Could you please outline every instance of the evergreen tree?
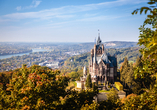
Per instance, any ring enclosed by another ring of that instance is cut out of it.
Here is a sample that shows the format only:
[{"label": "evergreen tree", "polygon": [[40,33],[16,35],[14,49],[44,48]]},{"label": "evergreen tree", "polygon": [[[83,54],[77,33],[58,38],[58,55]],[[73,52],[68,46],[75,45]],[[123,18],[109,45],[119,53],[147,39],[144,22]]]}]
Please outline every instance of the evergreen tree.
[{"label": "evergreen tree", "polygon": [[133,77],[134,72],[133,68],[133,64],[131,64],[128,72],[127,73],[126,78],[126,82],[130,89],[131,84],[132,86],[134,75]]},{"label": "evergreen tree", "polygon": [[92,84],[92,88],[95,93],[97,94],[99,92],[98,87],[94,81]]},{"label": "evergreen tree", "polygon": [[137,56],[136,61],[134,66],[135,68],[141,66],[142,66],[141,57],[142,56],[138,57],[140,56]]},{"label": "evergreen tree", "polygon": [[126,56],[125,58],[122,65],[120,69],[120,72],[122,72],[124,68],[124,67],[128,62],[128,60]]},{"label": "evergreen tree", "polygon": [[87,88],[91,88],[92,86],[91,75],[89,74],[88,73],[85,85]]},{"label": "evergreen tree", "polygon": [[126,86],[126,80],[129,70],[129,64],[126,56],[124,60],[124,61],[120,70],[120,80],[124,83],[122,84]]}]

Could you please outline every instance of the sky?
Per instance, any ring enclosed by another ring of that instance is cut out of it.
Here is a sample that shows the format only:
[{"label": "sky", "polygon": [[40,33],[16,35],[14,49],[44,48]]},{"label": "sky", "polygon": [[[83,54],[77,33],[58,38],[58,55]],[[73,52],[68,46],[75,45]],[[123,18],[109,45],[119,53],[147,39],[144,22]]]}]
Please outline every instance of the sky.
[{"label": "sky", "polygon": [[141,14],[133,15],[131,14],[134,10],[143,6],[147,6],[147,0],[0,0],[0,42],[93,42],[98,36],[98,29],[100,33],[100,37],[103,42],[112,41],[133,41],[137,42],[139,34],[139,28],[143,23],[146,18],[145,14],[139,15]]}]

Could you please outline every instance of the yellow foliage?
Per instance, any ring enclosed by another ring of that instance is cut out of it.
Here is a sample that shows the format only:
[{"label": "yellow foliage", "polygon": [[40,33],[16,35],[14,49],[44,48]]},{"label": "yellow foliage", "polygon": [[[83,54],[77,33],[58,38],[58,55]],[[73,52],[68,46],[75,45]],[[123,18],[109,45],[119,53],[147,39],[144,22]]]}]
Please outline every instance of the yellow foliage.
[{"label": "yellow foliage", "polygon": [[115,82],[115,87],[119,90],[123,90],[123,85],[119,82]]}]

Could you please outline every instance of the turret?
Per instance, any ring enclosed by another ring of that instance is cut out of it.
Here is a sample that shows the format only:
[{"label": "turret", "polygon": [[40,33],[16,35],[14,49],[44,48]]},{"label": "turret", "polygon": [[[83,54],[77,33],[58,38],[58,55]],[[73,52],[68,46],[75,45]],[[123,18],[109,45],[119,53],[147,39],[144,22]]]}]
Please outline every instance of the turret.
[{"label": "turret", "polygon": [[85,65],[83,71],[83,76],[86,76],[87,74],[87,69]]}]

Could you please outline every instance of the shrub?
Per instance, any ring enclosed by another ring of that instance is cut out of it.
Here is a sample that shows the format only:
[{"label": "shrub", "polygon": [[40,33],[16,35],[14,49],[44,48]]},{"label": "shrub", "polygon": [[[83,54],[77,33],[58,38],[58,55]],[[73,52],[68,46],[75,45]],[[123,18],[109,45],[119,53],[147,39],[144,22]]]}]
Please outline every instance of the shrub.
[{"label": "shrub", "polygon": [[123,85],[119,82],[115,82],[115,86],[119,91],[122,90],[123,90]]}]

